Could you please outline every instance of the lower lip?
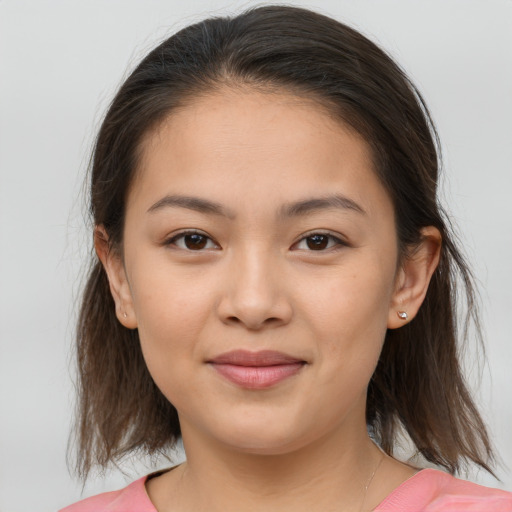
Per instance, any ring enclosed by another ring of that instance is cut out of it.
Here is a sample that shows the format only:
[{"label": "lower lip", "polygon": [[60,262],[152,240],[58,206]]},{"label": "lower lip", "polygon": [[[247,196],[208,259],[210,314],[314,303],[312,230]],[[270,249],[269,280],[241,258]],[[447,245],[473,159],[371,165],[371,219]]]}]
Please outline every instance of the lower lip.
[{"label": "lower lip", "polygon": [[215,370],[228,380],[244,388],[251,389],[264,389],[275,385],[298,373],[303,368],[304,363],[299,362],[268,366],[246,366],[227,364],[221,364],[211,363]]}]

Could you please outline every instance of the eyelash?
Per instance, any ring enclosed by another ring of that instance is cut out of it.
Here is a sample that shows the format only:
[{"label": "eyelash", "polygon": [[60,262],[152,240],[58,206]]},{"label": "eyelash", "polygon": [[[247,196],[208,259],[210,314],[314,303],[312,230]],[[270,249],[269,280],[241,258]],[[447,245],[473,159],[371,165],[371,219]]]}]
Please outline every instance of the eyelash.
[{"label": "eyelash", "polygon": [[185,243],[185,236],[198,235],[206,239],[206,244],[211,241],[216,247],[220,247],[214,240],[205,233],[197,230],[188,230],[177,234],[172,236],[170,239],[166,240],[165,245],[170,246],[174,246],[180,249],[191,252],[200,252],[203,250],[211,249],[211,247],[208,248],[202,247],[198,250],[191,249],[187,247],[180,247],[176,242],[179,240],[183,240],[183,243]]},{"label": "eyelash", "polygon": [[[349,244],[337,236],[332,233],[323,231],[314,231],[305,234],[296,242],[292,245],[292,249],[297,250],[304,250],[308,252],[323,252],[339,250],[340,246],[347,247]],[[205,233],[197,230],[188,230],[177,234],[166,240],[165,245],[170,246],[174,246],[180,249],[191,252],[201,252],[212,248],[213,247],[206,247],[210,242],[215,246],[214,248],[218,248],[220,245]],[[308,239],[312,239],[314,237],[328,237],[327,246],[318,250],[312,249],[301,249],[297,247],[302,243],[307,243]],[[182,240],[185,245],[185,237],[193,235],[198,235],[206,241],[206,245],[197,249],[191,249],[188,247],[178,245],[177,241]]]},{"label": "eyelash", "polygon": [[330,246],[323,248],[319,250],[310,249],[297,249],[300,250],[305,250],[308,252],[321,252],[334,251],[338,250],[342,247],[347,247],[350,245],[345,241],[343,240],[337,235],[327,231],[312,231],[301,236],[301,238],[291,246],[295,247],[302,243],[307,243],[307,239],[311,239],[314,237],[325,237],[329,238],[328,243],[334,242]]}]

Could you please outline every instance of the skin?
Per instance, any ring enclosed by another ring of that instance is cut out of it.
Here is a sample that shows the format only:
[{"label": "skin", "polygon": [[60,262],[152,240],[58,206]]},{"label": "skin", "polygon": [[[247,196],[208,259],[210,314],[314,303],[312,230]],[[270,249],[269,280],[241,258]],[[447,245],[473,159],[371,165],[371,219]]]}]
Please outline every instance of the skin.
[{"label": "skin", "polygon": [[[410,322],[420,306],[439,258],[440,236],[435,228],[425,228],[423,242],[399,268],[393,203],[374,173],[368,144],[349,127],[331,119],[317,104],[285,94],[224,89],[176,111],[144,141],[142,162],[128,196],[122,253],[109,251],[105,232],[100,225],[96,232],[96,249],[108,273],[120,323],[139,332],[143,353],[150,372],[159,388],[178,410],[188,462],[147,483],[148,494],[159,511],[197,511],[370,510],[416,470],[382,454],[368,438],[365,421],[366,389],[380,354],[386,331],[405,324],[396,311],[407,311]],[[234,349],[277,350],[306,361],[299,373],[265,390],[248,390],[228,381],[206,362],[220,354]],[[336,195],[351,200],[351,207],[329,206],[283,215],[289,204]],[[166,197],[187,196],[212,201],[222,208],[222,214],[169,203]],[[191,229],[202,234],[199,250],[180,234]],[[320,249],[310,248],[313,240],[328,244]],[[378,466],[366,496],[364,489]]]}]

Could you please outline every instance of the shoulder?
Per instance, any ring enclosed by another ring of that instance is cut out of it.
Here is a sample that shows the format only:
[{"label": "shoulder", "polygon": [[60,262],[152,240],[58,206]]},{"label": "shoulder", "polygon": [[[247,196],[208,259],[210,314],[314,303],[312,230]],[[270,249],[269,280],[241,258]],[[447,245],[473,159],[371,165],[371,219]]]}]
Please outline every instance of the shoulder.
[{"label": "shoulder", "polygon": [[131,484],[121,490],[104,493],[84,499],[61,510],[60,512],[157,512],[150,500],[146,492],[145,487],[146,476],[135,481]]},{"label": "shoulder", "polygon": [[376,508],[374,512],[512,512],[512,493],[497,489],[481,486],[452,476],[439,470],[426,469],[419,472],[396,489]]}]

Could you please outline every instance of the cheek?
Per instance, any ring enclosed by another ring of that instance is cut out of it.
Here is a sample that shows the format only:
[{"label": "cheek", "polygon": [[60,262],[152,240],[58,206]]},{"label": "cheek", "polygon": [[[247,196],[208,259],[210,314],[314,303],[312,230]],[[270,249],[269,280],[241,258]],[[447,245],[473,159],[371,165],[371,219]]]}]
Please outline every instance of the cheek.
[{"label": "cheek", "polygon": [[[132,295],[142,350],[150,372],[157,384],[167,386],[164,381],[178,374],[201,357],[197,343],[212,311],[212,296],[207,292],[210,288],[204,280],[183,272],[172,272],[164,265],[145,266],[141,272],[133,271],[133,282]],[[145,270],[151,267],[151,271]]]},{"label": "cheek", "polygon": [[385,262],[372,258],[365,261],[361,258],[359,267],[350,273],[340,271],[339,277],[332,278],[320,288],[314,288],[315,296],[304,305],[310,312],[308,316],[312,328],[316,330],[316,338],[322,341],[322,357],[330,358],[333,365],[343,361],[343,365],[374,367],[378,359],[387,328],[388,309],[393,287],[393,261]]},{"label": "cheek", "polygon": [[197,328],[203,315],[209,311],[207,305],[210,301],[209,291],[211,287],[204,274],[171,264],[164,253],[155,257],[151,254],[146,257],[142,254],[132,263],[130,279],[132,285],[131,289],[139,330],[143,332],[151,332],[158,337],[167,329],[167,336],[175,337],[172,333],[184,333],[191,329]]},{"label": "cheek", "polygon": [[[348,412],[357,407],[364,409],[367,387],[379,359],[387,327],[387,307],[383,307],[389,296],[389,283],[378,279],[361,279],[360,275],[354,275],[334,283],[329,286],[323,300],[311,301],[315,308],[312,312],[316,320],[310,322],[314,330],[312,334],[317,341],[317,351],[318,371],[315,376],[316,388],[322,390],[321,401],[323,405],[316,419],[330,425],[343,420]],[[311,400],[319,400],[312,390]]]}]

